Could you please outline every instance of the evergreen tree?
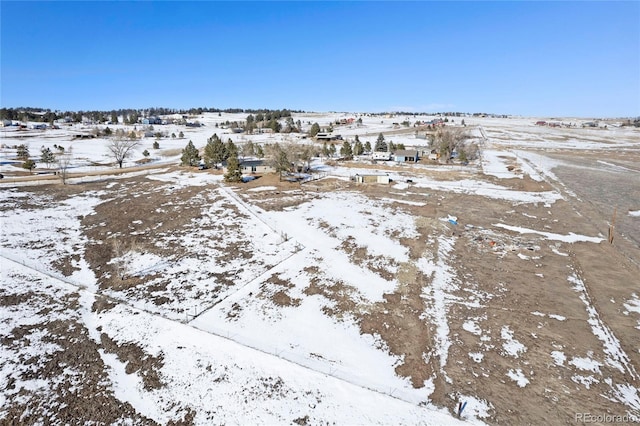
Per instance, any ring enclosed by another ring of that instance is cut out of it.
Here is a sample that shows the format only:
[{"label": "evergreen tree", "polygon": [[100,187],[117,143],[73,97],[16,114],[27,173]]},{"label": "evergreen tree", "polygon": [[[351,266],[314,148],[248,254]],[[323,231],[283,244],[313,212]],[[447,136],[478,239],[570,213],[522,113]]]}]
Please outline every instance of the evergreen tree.
[{"label": "evergreen tree", "polygon": [[256,145],[255,148],[255,155],[259,158],[263,158],[264,156],[264,151],[261,145]]},{"label": "evergreen tree", "polygon": [[150,154],[148,150],[145,149],[142,154],[143,154],[144,157],[149,157]]},{"label": "evergreen tree", "polygon": [[112,131],[109,127],[106,127],[104,130],[105,137],[106,136],[111,136],[113,132]]},{"label": "evergreen tree", "polygon": [[344,141],[344,142],[340,150],[341,157],[342,156],[346,158],[351,158],[353,154],[352,148],[350,143],[348,141]]},{"label": "evergreen tree", "polygon": [[181,130],[179,133],[179,137],[180,139],[184,138],[184,134]]},{"label": "evergreen tree", "polygon": [[369,154],[372,150],[371,145],[369,141],[366,141],[364,145],[364,148],[365,152],[369,152]]},{"label": "evergreen tree", "polygon": [[361,142],[356,135],[356,140],[353,147],[353,155],[358,156],[358,155],[362,155],[364,152],[364,148]]},{"label": "evergreen tree", "polygon": [[16,155],[17,159],[24,161],[28,160],[30,155],[28,146],[26,144],[22,144],[17,147]]},{"label": "evergreen tree", "polygon": [[285,126],[284,133],[288,133],[297,132],[299,131],[296,127],[295,123],[292,117],[287,117],[285,121]]},{"label": "evergreen tree", "polygon": [[135,110],[133,113],[129,115],[129,124],[136,124],[138,121],[138,114]]},{"label": "evergreen tree", "polygon": [[245,157],[255,156],[256,155],[256,151],[254,143],[250,140],[249,141],[245,143],[242,147],[242,155]]},{"label": "evergreen tree", "polygon": [[245,124],[245,131],[250,134],[252,133],[256,126],[254,115],[250,114],[246,117]]},{"label": "evergreen tree", "polygon": [[392,152],[396,150],[397,148],[395,144],[394,145],[393,141],[389,141],[388,148],[389,151]]},{"label": "evergreen tree", "polygon": [[152,147],[153,145],[153,149],[158,149],[160,148],[159,143],[158,141],[154,141]]},{"label": "evergreen tree", "polygon": [[223,143],[217,134],[213,134],[208,140],[204,150],[204,156],[205,164],[209,167],[217,167],[217,164],[222,163],[227,157],[226,149]]},{"label": "evergreen tree", "polygon": [[30,172],[30,174],[35,167],[36,167],[36,163],[34,160],[28,159],[23,162],[22,166],[24,169],[28,169]]},{"label": "evergreen tree", "polygon": [[227,171],[224,176],[224,180],[227,182],[242,182],[242,173],[240,169],[240,166],[237,153],[237,149],[233,149],[230,153],[230,155],[227,161]]},{"label": "evergreen tree", "polygon": [[47,165],[48,169],[50,164],[55,162],[55,156],[51,150],[50,148],[42,146],[41,149],[41,162]]},{"label": "evergreen tree", "polygon": [[380,133],[376,141],[375,147],[375,151],[378,152],[386,152],[387,150],[387,144],[385,141],[384,134]]},{"label": "evergreen tree", "polygon": [[118,116],[116,111],[112,111],[111,114],[111,122],[114,124],[118,124]]},{"label": "evergreen tree", "polygon": [[225,160],[229,158],[232,155],[236,155],[234,156],[238,157],[238,149],[237,147],[230,138],[229,138],[226,144],[225,145]]},{"label": "evergreen tree", "polygon": [[195,147],[190,139],[186,147],[182,151],[181,164],[188,166],[193,166],[197,165],[200,160],[200,156],[198,151]]},{"label": "evergreen tree", "polygon": [[269,122],[268,125],[269,129],[270,127],[274,133],[279,133],[281,130],[281,125],[278,120],[272,118]]},{"label": "evergreen tree", "polygon": [[312,124],[309,134],[311,137],[315,137],[320,131],[320,127],[318,123],[317,122]]},{"label": "evergreen tree", "polygon": [[336,153],[336,148],[334,144],[331,144],[329,147],[329,151],[331,156],[334,156]]},{"label": "evergreen tree", "polygon": [[465,149],[462,148],[457,151],[459,152],[458,159],[459,161],[464,164],[464,163],[468,163],[468,159],[467,154]]},{"label": "evergreen tree", "polygon": [[395,144],[397,145],[395,146],[397,150],[404,150],[406,149],[404,144],[402,143],[397,143],[399,144]]},{"label": "evergreen tree", "polygon": [[322,155],[327,158],[330,156],[330,151],[327,143],[325,141],[323,144],[322,151]]}]

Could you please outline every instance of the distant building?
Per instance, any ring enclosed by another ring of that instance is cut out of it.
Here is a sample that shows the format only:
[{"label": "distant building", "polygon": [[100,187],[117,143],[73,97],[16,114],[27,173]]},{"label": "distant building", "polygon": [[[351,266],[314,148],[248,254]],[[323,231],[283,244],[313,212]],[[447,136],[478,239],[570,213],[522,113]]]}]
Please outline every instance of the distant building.
[{"label": "distant building", "polygon": [[357,174],[352,178],[357,183],[371,183],[390,184],[391,180],[388,174]]},{"label": "distant building", "polygon": [[333,137],[331,133],[317,133],[316,136],[316,140],[319,141],[330,141],[334,138]]},{"label": "distant building", "polygon": [[[276,169],[267,164],[264,160],[259,160],[253,159],[251,160],[240,160],[240,171],[244,174],[251,174],[274,173]],[[225,160],[222,164],[224,172],[227,170],[227,164]]]},{"label": "distant building", "polygon": [[398,150],[393,153],[393,157],[394,161],[399,162],[417,162],[419,159],[419,154],[417,150]]},{"label": "distant building", "polygon": [[151,117],[145,118],[142,120],[142,124],[147,125],[156,125],[163,124],[163,120],[158,117],[153,116]]},{"label": "distant building", "polygon": [[387,152],[373,152],[372,155],[372,159],[374,160],[387,161],[391,160],[391,153]]},{"label": "distant building", "polygon": [[271,173],[275,172],[275,168],[269,165],[263,160],[243,160],[240,164],[240,170],[244,173],[250,174],[257,173]]}]

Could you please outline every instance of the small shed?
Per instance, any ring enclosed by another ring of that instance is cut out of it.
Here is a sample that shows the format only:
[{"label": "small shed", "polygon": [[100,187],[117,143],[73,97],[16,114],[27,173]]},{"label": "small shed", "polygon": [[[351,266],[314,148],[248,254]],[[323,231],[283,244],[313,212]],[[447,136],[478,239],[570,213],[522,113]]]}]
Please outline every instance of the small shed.
[{"label": "small shed", "polygon": [[356,183],[371,183],[390,184],[391,180],[388,174],[357,174],[353,177]]}]

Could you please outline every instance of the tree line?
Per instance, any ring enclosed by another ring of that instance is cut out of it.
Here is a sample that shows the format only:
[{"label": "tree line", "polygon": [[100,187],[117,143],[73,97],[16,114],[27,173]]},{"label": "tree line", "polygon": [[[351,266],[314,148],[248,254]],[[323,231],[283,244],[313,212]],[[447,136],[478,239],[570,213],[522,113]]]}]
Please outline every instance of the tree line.
[{"label": "tree line", "polygon": [[282,109],[273,110],[269,109],[253,109],[231,108],[224,109],[216,108],[203,108],[177,109],[156,107],[141,109],[125,109],[80,111],[69,111],[53,110],[45,108],[27,107],[8,108],[4,107],[0,109],[0,119],[9,120],[51,123],[60,119],[68,119],[72,122],[82,122],[84,117],[94,122],[118,122],[118,117],[123,117],[126,124],[135,124],[142,117],[177,114],[186,115],[199,115],[203,113],[244,113],[260,115],[269,120],[276,120],[292,116],[292,112],[301,113],[305,111]]}]

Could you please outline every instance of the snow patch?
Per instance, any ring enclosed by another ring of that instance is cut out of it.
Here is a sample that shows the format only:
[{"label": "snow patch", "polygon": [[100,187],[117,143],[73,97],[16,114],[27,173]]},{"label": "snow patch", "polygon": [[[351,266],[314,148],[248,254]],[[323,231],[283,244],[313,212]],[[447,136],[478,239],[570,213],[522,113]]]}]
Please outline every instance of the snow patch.
[{"label": "snow patch", "polygon": [[252,192],[271,191],[276,190],[278,189],[274,186],[262,186],[260,187],[253,188],[246,190]]},{"label": "snow patch", "polygon": [[484,356],[484,354],[480,352],[475,352],[467,354],[469,355],[469,356],[474,362],[479,363],[483,360]]},{"label": "snow patch", "polygon": [[519,387],[525,387],[528,383],[529,385],[529,380],[526,378],[521,369],[517,369],[517,370],[510,369],[507,374],[507,376],[511,378],[512,380],[516,382]]},{"label": "snow patch", "polygon": [[573,365],[581,370],[594,372],[595,373],[600,373],[600,368],[603,364],[590,358],[577,357],[573,357],[569,364]]},{"label": "snow patch", "polygon": [[500,223],[492,225],[494,226],[502,228],[523,234],[527,234],[531,233],[541,235],[545,237],[550,240],[554,240],[561,241],[569,243],[582,242],[586,242],[599,243],[605,240],[603,238],[595,237],[591,237],[582,235],[571,232],[567,235],[546,232],[520,227],[507,225],[505,224]]},{"label": "snow patch", "polygon": [[518,358],[520,354],[526,352],[527,347],[517,340],[513,338],[513,332],[508,325],[504,325],[501,330],[501,336],[504,341],[502,345],[503,349],[509,355]]},{"label": "snow patch", "polygon": [[[640,300],[637,295],[638,294],[633,293],[632,298],[623,303],[624,308],[628,311],[623,312],[625,315],[629,315],[630,311],[635,313],[640,314]],[[640,329],[640,317],[638,317],[638,324],[635,328]]]},{"label": "snow patch", "polygon": [[468,320],[464,322],[462,326],[464,330],[469,332],[475,335],[480,335],[482,331],[478,324],[476,323],[472,320]]},{"label": "snow patch", "polygon": [[585,389],[590,389],[591,385],[599,383],[599,382],[600,381],[592,376],[574,375],[570,378],[576,383],[578,383],[583,385],[587,388]]},{"label": "snow patch", "polygon": [[552,350],[551,355],[554,360],[555,364],[559,366],[563,366],[567,358],[563,351],[553,351]]}]

